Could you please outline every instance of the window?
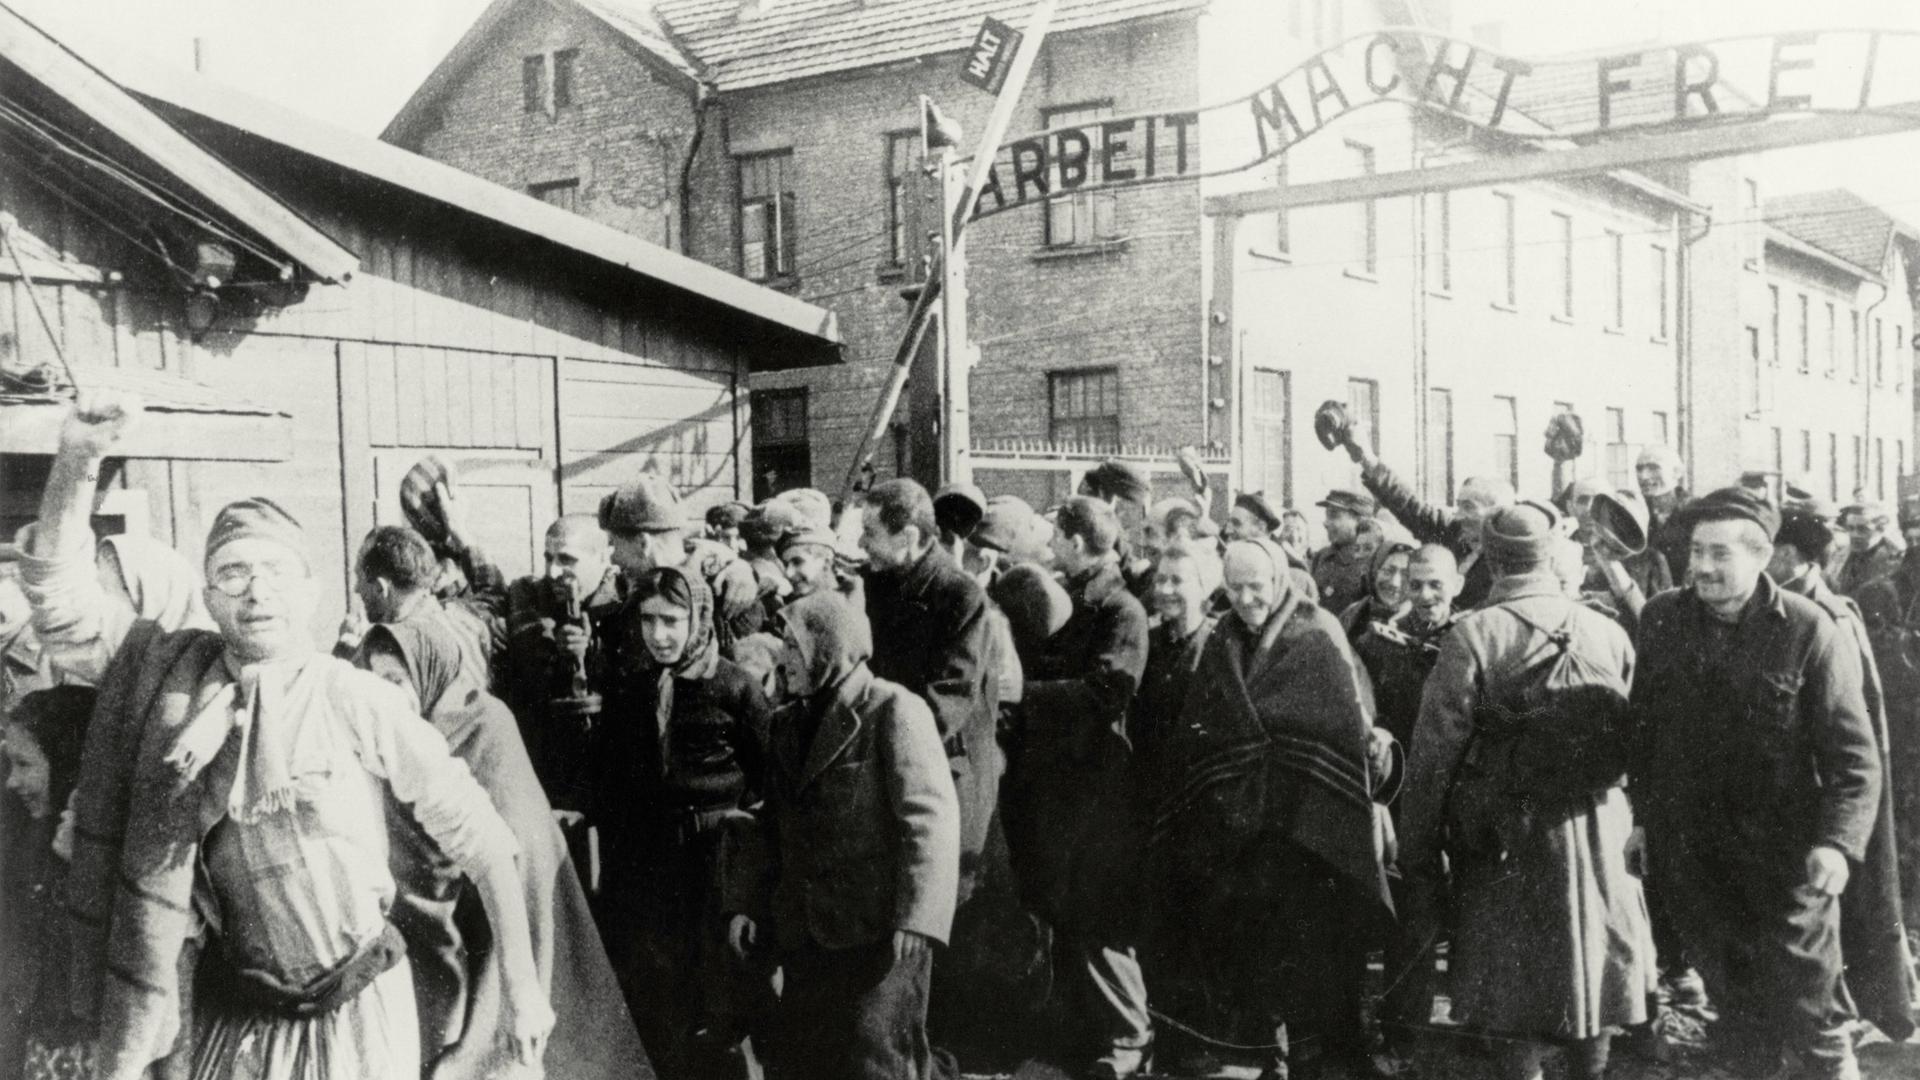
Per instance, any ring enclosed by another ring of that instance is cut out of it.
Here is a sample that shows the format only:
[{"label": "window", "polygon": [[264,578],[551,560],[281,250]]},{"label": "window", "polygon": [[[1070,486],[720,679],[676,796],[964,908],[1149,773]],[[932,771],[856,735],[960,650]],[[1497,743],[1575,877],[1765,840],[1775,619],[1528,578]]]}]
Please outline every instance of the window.
[{"label": "window", "polygon": [[1318,49],[1336,44],[1344,38],[1343,5],[1346,0],[1288,0],[1288,27],[1290,36],[1296,40],[1308,43]]},{"label": "window", "polygon": [[523,111],[527,113],[543,112],[546,107],[546,59],[544,55],[523,57],[522,66]]},{"label": "window", "polygon": [[1859,311],[1850,311],[1850,334],[1851,380],[1857,382],[1861,380],[1863,360],[1861,317]]},{"label": "window", "polygon": [[919,182],[919,134],[911,131],[889,133],[885,139],[886,160],[887,262],[888,267],[910,270],[918,278],[922,260],[924,228],[921,223],[922,198]]},{"label": "window", "polygon": [[797,233],[790,171],[791,151],[772,152],[738,158],[740,264],[742,274],[750,280],[765,281],[789,276],[793,273],[794,243]]},{"label": "window", "polygon": [[1886,344],[1884,318],[1876,317],[1873,323],[1873,381],[1875,385],[1885,385],[1885,362]]},{"label": "window", "polygon": [[1120,442],[1119,387],[1117,368],[1105,368],[1049,373],[1050,417],[1049,436],[1055,443],[1072,442],[1100,449],[1115,449]]},{"label": "window", "polygon": [[1781,363],[1781,297],[1779,287],[1771,285],[1767,287],[1769,292],[1769,365],[1777,369]]},{"label": "window", "polygon": [[1626,439],[1625,409],[1608,407],[1605,411],[1606,437],[1606,464],[1608,481],[1617,488],[1629,487],[1634,478],[1631,448]]},{"label": "window", "polygon": [[1875,487],[1874,496],[1875,500],[1884,500],[1886,496],[1885,439],[1877,436],[1874,440],[1874,451],[1872,475]]},{"label": "window", "polygon": [[1822,348],[1823,371],[1829,379],[1835,375],[1837,368],[1837,343],[1838,329],[1836,305],[1831,301],[1825,304],[1826,322]]},{"label": "window", "polygon": [[[1094,243],[1116,237],[1114,193],[1073,192],[1048,199],[1043,217],[1043,242],[1051,247]],[[1042,109],[1043,127],[1050,131],[1078,127],[1088,146],[1087,160],[1080,164],[1074,184],[1065,183],[1067,177],[1075,172],[1071,162],[1063,160],[1059,150],[1062,140],[1057,135],[1050,138],[1048,188],[1054,192],[1067,192],[1085,182],[1104,152],[1104,139],[1099,121],[1111,115],[1111,106],[1102,102]],[[1115,160],[1125,160],[1126,155],[1119,155]]]},{"label": "window", "polygon": [[1862,436],[1856,435],[1851,437],[1851,455],[1849,472],[1854,490],[1864,487],[1865,479],[1864,441]]},{"label": "window", "polygon": [[[1378,204],[1373,199],[1353,204],[1354,221],[1351,227],[1350,239],[1354,245],[1348,261],[1348,271],[1372,277],[1378,273]],[[1375,172],[1375,150],[1370,146],[1349,140],[1346,144],[1355,176],[1372,176]]]},{"label": "window", "polygon": [[1374,379],[1349,378],[1348,383],[1347,408],[1349,417],[1356,428],[1356,437],[1365,445],[1377,451],[1380,422],[1378,384]]},{"label": "window", "polygon": [[[1275,252],[1284,255],[1291,253],[1290,218],[1288,210],[1284,208],[1276,212],[1274,223]],[[1276,188],[1285,188],[1289,183],[1288,155],[1283,153],[1273,159],[1273,183]]]},{"label": "window", "polygon": [[1669,335],[1669,266],[1667,249],[1661,245],[1651,245],[1652,282],[1656,313],[1654,336],[1656,340],[1665,341]]},{"label": "window", "polygon": [[1607,328],[1617,331],[1624,329],[1624,239],[1621,233],[1609,230],[1607,234],[1607,253],[1610,264],[1610,293],[1607,311]]},{"label": "window", "polygon": [[1452,288],[1451,239],[1451,193],[1444,192],[1428,197],[1430,204],[1427,220],[1429,234],[1426,254],[1428,263],[1427,274],[1428,289],[1440,293],[1450,293]]},{"label": "window", "polygon": [[791,488],[808,486],[812,483],[808,421],[808,390],[803,388],[753,391],[751,395],[751,426],[755,500],[759,501]]},{"label": "window", "polygon": [[1894,353],[1893,376],[1896,388],[1905,386],[1905,371],[1911,363],[1911,345],[1906,336],[1904,327],[1896,324],[1893,334],[1893,345]]},{"label": "window", "polygon": [[575,62],[579,51],[575,49],[558,50],[552,54],[553,64],[553,106],[556,111],[572,104],[574,99],[574,80]]},{"label": "window", "polygon": [[1505,477],[1511,485],[1519,489],[1519,475],[1517,400],[1510,396],[1495,396],[1494,401],[1493,426],[1493,457],[1494,475]]},{"label": "window", "polygon": [[579,183],[576,177],[529,185],[529,194],[542,201],[570,212],[577,212],[577,203]]},{"label": "window", "polygon": [[1496,220],[1496,228],[1500,237],[1500,249],[1504,263],[1494,299],[1495,305],[1513,308],[1517,306],[1517,286],[1516,215],[1515,196],[1503,193],[1494,193]]},{"label": "window", "polygon": [[1763,362],[1761,348],[1759,328],[1748,325],[1745,329],[1748,375],[1748,412],[1753,415],[1765,411],[1770,405],[1772,384],[1771,369]]},{"label": "window", "polygon": [[1827,449],[1828,458],[1829,498],[1836,501],[1840,498],[1840,474],[1839,470],[1840,454],[1837,434],[1829,432]]},{"label": "window", "polygon": [[1290,372],[1254,368],[1247,386],[1248,423],[1244,472],[1249,489],[1262,492],[1277,505],[1291,502]]},{"label": "window", "polygon": [[1806,374],[1810,369],[1809,342],[1809,297],[1804,293],[1797,296],[1796,329],[1796,371]]},{"label": "window", "polygon": [[1803,428],[1800,432],[1800,455],[1798,472],[1802,477],[1811,476],[1814,466],[1814,455],[1812,433]]},{"label": "window", "polygon": [[1451,390],[1431,388],[1427,392],[1426,481],[1426,497],[1432,501],[1449,504],[1454,501],[1454,468],[1453,457],[1454,437],[1453,406]]},{"label": "window", "polygon": [[1652,415],[1653,427],[1653,435],[1659,446],[1672,446],[1669,416],[1665,411],[1654,411]]},{"label": "window", "polygon": [[1775,426],[1770,429],[1771,465],[1773,473],[1778,477],[1784,473],[1783,463],[1784,452],[1783,441],[1783,432],[1780,427]]},{"label": "window", "polygon": [[1742,180],[1745,217],[1747,221],[1743,258],[1743,266],[1749,270],[1759,270],[1763,262],[1766,227],[1763,218],[1759,183],[1751,178]]},{"label": "window", "polygon": [[1554,237],[1558,250],[1555,260],[1555,291],[1558,315],[1565,319],[1572,319],[1574,311],[1574,253],[1572,220],[1570,215],[1556,212],[1552,214]]}]

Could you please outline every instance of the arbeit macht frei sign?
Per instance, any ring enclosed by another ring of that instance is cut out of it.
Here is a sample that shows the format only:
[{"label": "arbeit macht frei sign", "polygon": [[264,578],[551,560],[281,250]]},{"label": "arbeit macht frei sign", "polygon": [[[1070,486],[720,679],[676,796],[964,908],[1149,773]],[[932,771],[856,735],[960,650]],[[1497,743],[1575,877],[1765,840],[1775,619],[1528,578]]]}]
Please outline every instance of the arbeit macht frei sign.
[{"label": "arbeit macht frei sign", "polygon": [[1025,135],[1002,146],[982,188],[975,217],[988,216],[1066,193],[1181,181],[1242,171],[1269,160],[1351,113],[1389,103],[1442,113],[1498,135],[1550,144],[1584,143],[1612,135],[1763,122],[1781,114],[1920,111],[1920,32],[1843,30],[1755,36],[1637,49],[1602,55],[1528,62],[1421,30],[1388,30],[1356,37],[1312,57],[1252,93],[1197,110],[1122,116]]}]

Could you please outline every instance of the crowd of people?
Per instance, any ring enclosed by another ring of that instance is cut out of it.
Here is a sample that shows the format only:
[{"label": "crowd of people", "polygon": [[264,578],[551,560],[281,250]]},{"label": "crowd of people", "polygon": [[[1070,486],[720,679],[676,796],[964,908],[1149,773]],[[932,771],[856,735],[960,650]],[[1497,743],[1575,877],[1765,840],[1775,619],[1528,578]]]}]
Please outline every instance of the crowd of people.
[{"label": "crowd of people", "polygon": [[647,473],[546,530],[542,570],[509,582],[480,546],[454,474],[428,457],[400,485],[402,524],[373,528],[352,561],[355,607],[330,644],[312,638],[324,574],[303,526],[266,495],[220,509],[197,566],[157,542],[92,532],[97,472],[138,417],[138,402],[103,394],[76,403],[32,524],[0,581],[0,712],[4,717],[0,1077],[484,1077],[925,1078],[1044,1056],[1084,1076],[1208,1075],[1237,1064],[1274,1077],[1407,1075],[1440,1053],[1477,1061],[1479,1076],[1535,1080],[1555,1053],[1580,1080],[1603,1076],[1623,1032],[1634,1052],[1662,1054],[1662,1009],[1713,1019],[1706,1054],[1739,1076],[1858,1077],[1855,1045],[1869,1029],[1906,1039],[1920,994],[1907,930],[1920,906],[1920,519],[1862,502],[1841,512],[1767,475],[1690,498],[1673,451],[1648,448],[1630,490],[1580,479],[1537,501],[1498,478],[1468,478],[1452,506],[1430,505],[1344,427],[1322,440],[1352,456],[1359,483],[1323,497],[1321,547],[1303,513],[1253,492],[1215,493],[1196,468],[1160,482],[1119,459],[1098,464],[1058,506],[895,478],[840,504],[809,488],[691,516],[668,481]]}]

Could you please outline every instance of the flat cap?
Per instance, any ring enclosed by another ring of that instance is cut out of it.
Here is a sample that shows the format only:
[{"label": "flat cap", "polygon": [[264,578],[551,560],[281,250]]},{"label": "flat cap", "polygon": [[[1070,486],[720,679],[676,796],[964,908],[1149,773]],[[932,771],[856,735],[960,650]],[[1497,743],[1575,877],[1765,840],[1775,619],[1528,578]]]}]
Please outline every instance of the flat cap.
[{"label": "flat cap", "polygon": [[1333,489],[1323,499],[1315,504],[1322,508],[1347,511],[1363,518],[1372,518],[1377,512],[1377,502],[1370,494],[1343,489]]},{"label": "flat cap", "polygon": [[939,528],[962,537],[968,537],[980,523],[986,511],[987,499],[980,487],[970,483],[953,483],[942,487],[933,498],[934,517]]},{"label": "flat cap", "polygon": [[1099,498],[1118,498],[1145,506],[1150,494],[1150,483],[1145,473],[1132,464],[1109,458],[1087,472],[1082,481],[1082,487],[1085,492]]},{"label": "flat cap", "polygon": [[1270,533],[1281,525],[1281,516],[1261,492],[1243,492],[1235,497],[1234,506],[1247,511],[1259,519]]}]

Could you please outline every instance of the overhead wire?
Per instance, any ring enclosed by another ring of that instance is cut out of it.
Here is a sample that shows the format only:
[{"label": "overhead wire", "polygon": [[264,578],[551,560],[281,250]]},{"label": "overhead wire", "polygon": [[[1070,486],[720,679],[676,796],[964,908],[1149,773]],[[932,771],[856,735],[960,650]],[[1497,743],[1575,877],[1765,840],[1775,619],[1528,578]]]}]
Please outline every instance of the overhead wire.
[{"label": "overhead wire", "polygon": [[287,269],[279,257],[217,221],[217,216],[112,161],[102,152],[51,122],[37,116],[6,99],[0,99],[0,118],[41,137],[48,145],[126,185],[128,190],[185,219],[204,230],[231,242],[279,269]]},{"label": "overhead wire", "polygon": [[[126,228],[114,222],[99,211],[47,179],[34,169],[23,169],[17,173],[37,185],[50,195],[91,218],[103,227],[139,249],[153,255],[164,263],[170,262],[167,254],[150,240],[137,236]],[[13,141],[19,146],[18,136],[0,129],[0,140]],[[51,159],[46,159],[47,164],[52,164]]]}]

